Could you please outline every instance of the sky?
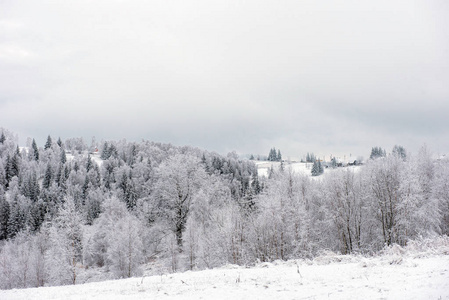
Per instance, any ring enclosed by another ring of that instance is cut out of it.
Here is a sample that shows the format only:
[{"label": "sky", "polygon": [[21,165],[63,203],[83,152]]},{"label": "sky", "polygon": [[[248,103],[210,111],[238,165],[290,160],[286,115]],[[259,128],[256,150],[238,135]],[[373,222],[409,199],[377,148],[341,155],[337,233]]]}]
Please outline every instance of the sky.
[{"label": "sky", "polygon": [[194,0],[126,1],[113,0],[41,1],[0,0],[0,126],[18,134],[21,145],[31,136],[43,147],[48,135],[57,138],[83,137],[88,144],[93,136],[98,140],[152,141],[194,146],[224,154],[231,151],[268,155],[270,148],[280,149],[284,157],[298,158],[310,151],[321,156],[338,155],[368,156],[372,147],[380,146],[389,152],[396,143],[414,154],[425,144],[432,152],[449,153],[449,4],[446,0],[318,1],[314,0],[276,1],[255,0],[229,1]]}]

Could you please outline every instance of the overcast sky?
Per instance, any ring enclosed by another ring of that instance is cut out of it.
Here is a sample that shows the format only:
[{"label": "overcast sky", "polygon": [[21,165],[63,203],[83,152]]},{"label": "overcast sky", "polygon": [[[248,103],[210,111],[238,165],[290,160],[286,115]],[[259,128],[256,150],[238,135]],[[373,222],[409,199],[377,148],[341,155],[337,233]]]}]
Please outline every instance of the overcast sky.
[{"label": "overcast sky", "polygon": [[372,146],[381,146],[389,151],[397,143],[414,153],[425,143],[434,152],[449,153],[449,0],[399,1],[299,1],[232,1],[192,0],[130,1],[107,0],[45,1],[0,0],[0,126],[17,133],[23,145],[28,137],[34,137],[42,147],[49,133],[54,138],[84,137],[88,145],[93,135],[98,140],[107,139],[147,140],[194,146],[224,154],[228,152],[268,154],[270,147],[280,148],[284,156],[299,157],[307,152],[323,155],[369,155]]}]

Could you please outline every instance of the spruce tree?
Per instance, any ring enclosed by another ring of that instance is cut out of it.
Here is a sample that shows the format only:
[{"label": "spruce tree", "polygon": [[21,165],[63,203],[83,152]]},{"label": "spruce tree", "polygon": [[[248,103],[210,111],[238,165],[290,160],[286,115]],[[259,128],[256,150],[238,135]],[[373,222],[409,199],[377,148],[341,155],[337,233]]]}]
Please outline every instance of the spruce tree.
[{"label": "spruce tree", "polygon": [[46,142],[46,143],[44,147],[45,150],[50,149],[52,145],[52,140],[49,134]]},{"label": "spruce tree", "polygon": [[6,158],[6,163],[5,174],[7,185],[8,187],[10,182],[14,176],[19,176],[19,157],[15,153],[11,158],[9,154],[8,154]]},{"label": "spruce tree", "polygon": [[50,163],[48,163],[47,166],[42,185],[44,189],[48,189],[50,187],[51,181],[53,177],[53,172]]},{"label": "spruce tree", "polygon": [[39,201],[33,204],[31,208],[30,215],[30,217],[27,224],[33,232],[37,232],[40,228],[45,218],[47,207],[47,206],[42,199],[39,199]]},{"label": "spruce tree", "polygon": [[8,183],[7,180],[6,175],[6,171],[3,164],[2,160],[0,160],[0,189],[3,188],[7,189],[6,188]]},{"label": "spruce tree", "polygon": [[319,174],[319,170],[318,163],[316,160],[313,164],[311,172],[312,176],[318,176]]},{"label": "spruce tree", "polygon": [[[273,147],[270,151],[268,157],[268,161],[278,161],[278,157],[275,147]],[[280,152],[279,153],[280,155]]]},{"label": "spruce tree", "polygon": [[61,153],[60,162],[61,164],[65,164],[67,160],[66,153],[64,149],[62,149]]},{"label": "spruce tree", "polygon": [[8,236],[8,226],[10,214],[10,207],[8,201],[6,201],[6,198],[4,194],[3,188],[0,187],[0,240],[5,240]]},{"label": "spruce tree", "polygon": [[90,154],[88,154],[88,156],[86,166],[86,171],[87,173],[91,170],[93,166],[92,161]]},{"label": "spruce tree", "polygon": [[252,175],[252,179],[251,186],[253,190],[255,195],[258,195],[261,191],[260,183],[259,182],[257,168],[256,170]]},{"label": "spruce tree", "polygon": [[17,153],[13,155],[11,161],[11,178],[15,176],[19,176],[20,166],[19,167],[20,161],[20,159],[18,154]]},{"label": "spruce tree", "polygon": [[25,213],[22,209],[20,202],[19,204],[19,195],[20,194],[16,193],[10,206],[9,219],[8,226],[7,230],[8,238],[14,238],[17,234],[18,233],[25,228],[26,221],[26,217]]},{"label": "spruce tree", "polygon": [[374,159],[382,157],[386,157],[386,151],[384,150],[380,147],[373,147],[371,151],[370,158],[370,159]]},{"label": "spruce tree", "polygon": [[103,160],[108,160],[111,155],[109,146],[107,142],[105,142],[103,146],[103,147],[100,158]]},{"label": "spruce tree", "polygon": [[324,171],[320,160],[315,160],[315,163],[314,161],[313,166],[311,172],[312,176],[317,176],[321,175]]},{"label": "spruce tree", "polygon": [[3,131],[2,132],[0,136],[0,144],[3,144],[5,142],[6,138]]},{"label": "spruce tree", "polygon": [[88,190],[89,190],[89,186],[90,182],[88,174],[87,176],[86,174],[85,179],[82,189],[82,195],[83,201],[87,198]]},{"label": "spruce tree", "polygon": [[[40,193],[40,189],[38,181],[36,172],[31,172],[33,173],[29,173],[24,179],[24,183],[23,181],[21,189],[23,195],[28,198],[34,202],[37,202]],[[45,177],[44,180],[45,182]]]},{"label": "spruce tree", "polygon": [[61,178],[61,177],[63,173],[63,168],[62,164],[59,164],[55,178],[55,184],[56,182],[57,186],[60,186]]},{"label": "spruce tree", "polygon": [[35,161],[39,161],[39,151],[37,145],[35,141],[35,139],[33,139],[32,143],[32,147],[31,147],[32,149],[31,158],[35,160]]},{"label": "spruce tree", "polygon": [[396,145],[393,147],[392,154],[400,158],[405,161],[407,157],[406,151],[404,147],[397,145]]}]

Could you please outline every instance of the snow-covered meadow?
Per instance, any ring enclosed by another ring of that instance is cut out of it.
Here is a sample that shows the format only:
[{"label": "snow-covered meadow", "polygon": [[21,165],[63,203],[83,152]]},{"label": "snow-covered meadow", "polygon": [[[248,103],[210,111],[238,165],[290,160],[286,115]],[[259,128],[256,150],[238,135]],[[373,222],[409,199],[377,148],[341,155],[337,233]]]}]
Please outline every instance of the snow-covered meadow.
[{"label": "snow-covered meadow", "polygon": [[260,263],[250,268],[233,265],[215,269],[171,274],[165,274],[68,286],[8,290],[0,291],[0,300],[25,299],[194,299],[449,299],[449,249],[447,237],[418,243],[413,243],[405,249],[395,245],[385,250],[379,256],[367,257],[352,255],[338,255],[331,252],[326,252],[312,260],[276,261],[272,263]]},{"label": "snow-covered meadow", "polygon": [[[311,177],[311,171],[314,164],[310,162],[304,163],[306,162],[284,162],[284,168],[288,170],[291,169],[295,173],[300,174],[307,175]],[[276,161],[255,161],[255,165],[257,166],[258,172],[259,177],[268,177],[271,166],[275,170],[279,169],[281,163]],[[362,167],[359,165],[357,166],[347,166],[343,169],[348,169],[357,172]],[[335,168],[337,169],[330,168],[326,168],[324,171],[325,174],[341,170],[341,168]],[[319,178],[318,176],[314,178]]]}]

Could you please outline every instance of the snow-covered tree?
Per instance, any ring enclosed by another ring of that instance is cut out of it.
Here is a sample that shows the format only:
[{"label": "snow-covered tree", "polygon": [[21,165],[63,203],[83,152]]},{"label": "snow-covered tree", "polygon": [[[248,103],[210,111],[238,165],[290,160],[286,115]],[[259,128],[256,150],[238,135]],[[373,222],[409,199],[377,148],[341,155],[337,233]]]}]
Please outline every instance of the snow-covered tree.
[{"label": "snow-covered tree", "polygon": [[404,147],[399,145],[396,145],[393,147],[392,154],[399,157],[404,160],[406,160],[407,156],[407,153]]},{"label": "snow-covered tree", "polygon": [[311,172],[312,176],[318,176],[322,174],[323,174],[324,170],[320,160],[315,160],[317,161],[314,161]]},{"label": "snow-covered tree", "polygon": [[47,263],[50,283],[56,285],[75,284],[77,279],[79,264],[81,263],[83,246],[82,243],[83,234],[82,227],[82,219],[75,207],[75,203],[72,197],[66,197],[63,205],[53,225],[50,229],[49,237],[51,246],[47,254]]},{"label": "snow-covered tree", "polygon": [[176,236],[176,240],[180,251],[182,250],[183,237],[183,233],[185,229],[187,219],[189,215],[193,197],[198,190],[200,186],[204,181],[206,174],[202,165],[198,159],[189,155],[178,154],[174,156],[170,157],[161,164],[158,169],[158,175],[159,179],[156,185],[156,197],[162,218],[166,221],[169,228],[173,231]]},{"label": "snow-covered tree", "polygon": [[52,145],[52,140],[50,136],[51,135],[49,135],[46,142],[45,147],[44,145],[44,150],[50,149]]},{"label": "snow-covered tree", "polygon": [[143,246],[140,233],[139,232],[139,223],[137,218],[128,213],[124,217],[120,218],[113,226],[112,230],[108,232],[109,245],[107,249],[107,256],[109,268],[119,278],[127,278],[133,276],[138,276],[142,274],[141,265],[144,261],[143,252]]},{"label": "snow-covered tree", "polygon": [[39,160],[39,150],[37,146],[36,142],[33,138],[30,151],[30,159],[37,161]]},{"label": "snow-covered tree", "polygon": [[380,147],[373,147],[371,151],[370,158],[370,159],[374,159],[382,157],[386,157],[386,151],[384,150]]}]

